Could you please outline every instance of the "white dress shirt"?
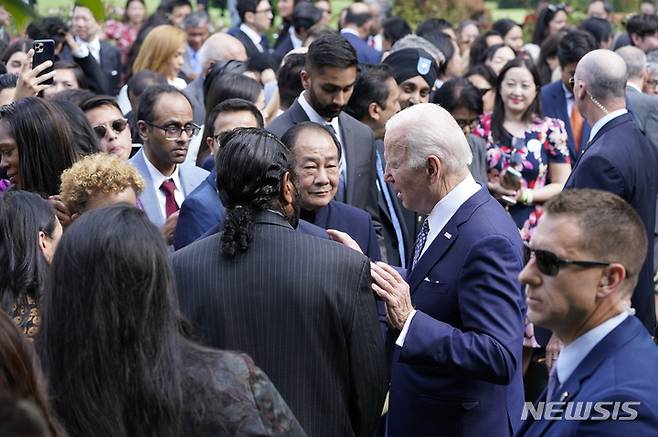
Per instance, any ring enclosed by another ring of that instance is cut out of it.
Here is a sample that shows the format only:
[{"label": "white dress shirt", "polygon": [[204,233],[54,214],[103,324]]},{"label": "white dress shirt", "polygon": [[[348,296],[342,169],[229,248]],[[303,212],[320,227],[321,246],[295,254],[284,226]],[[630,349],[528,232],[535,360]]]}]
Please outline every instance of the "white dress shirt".
[{"label": "white dress shirt", "polygon": [[[77,37],[75,39],[79,46],[86,47],[94,58],[100,65],[100,40],[98,36],[95,36],[91,41],[85,41]],[[85,55],[81,57],[86,57],[86,55]]]},{"label": "white dress shirt", "polygon": [[[462,205],[470,198],[482,188],[469,173],[468,176],[435,205],[427,218],[429,226],[429,231],[425,243],[421,252],[421,259],[426,250],[430,247],[432,243],[439,235],[443,229]],[[409,327],[416,312],[415,308],[408,317],[396,342],[398,346],[402,347]]]},{"label": "white dress shirt", "polygon": [[169,179],[173,180],[176,187],[174,194],[176,202],[180,208],[185,198],[185,196],[181,189],[182,185],[179,175],[179,169],[176,165],[174,172],[169,176],[164,175],[150,162],[145,152],[144,155],[144,159],[152,181],[163,217],[167,218],[165,205],[166,203],[166,196],[163,190],[160,189],[162,183]]},{"label": "white dress shirt", "polygon": [[294,50],[303,46],[303,41],[297,37],[295,30],[293,26],[291,26],[288,31],[290,36],[291,42],[293,46]]},{"label": "white dress shirt", "polygon": [[582,335],[564,347],[559,355],[555,365],[558,379],[560,385],[565,382],[573,373],[578,366],[598,343],[618,326],[629,316],[628,312],[624,311],[601,324]]},{"label": "white dress shirt", "polygon": [[240,25],[239,29],[245,33],[249,38],[256,46],[261,53],[265,50],[261,44],[262,39],[262,35],[259,34],[254,30],[244,23]]},{"label": "white dress shirt", "polygon": [[592,140],[603,126],[614,119],[627,113],[627,109],[623,108],[612,112],[600,119],[592,126],[589,138],[589,141],[593,141]]}]

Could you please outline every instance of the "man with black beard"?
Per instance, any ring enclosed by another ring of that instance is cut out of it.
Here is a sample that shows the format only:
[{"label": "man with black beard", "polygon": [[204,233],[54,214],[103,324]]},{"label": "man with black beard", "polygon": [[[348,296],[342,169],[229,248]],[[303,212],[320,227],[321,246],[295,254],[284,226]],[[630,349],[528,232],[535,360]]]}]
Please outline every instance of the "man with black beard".
[{"label": "man with black beard", "polygon": [[203,343],[217,348],[242,351],[249,354],[276,386],[309,436],[373,436],[380,415],[386,390],[386,367],[382,335],[379,330],[376,303],[371,289],[370,262],[365,256],[344,246],[294,231],[299,219],[300,199],[294,174],[292,153],[272,134],[259,128],[242,128],[231,132],[222,142],[222,150],[217,159],[217,188],[226,212],[223,231],[194,243],[175,253],[172,258],[182,313],[194,324]]},{"label": "man with black beard", "polygon": [[357,57],[354,48],[344,37],[336,34],[328,34],[320,37],[310,45],[306,58],[306,64],[301,73],[301,77],[304,90],[294,104],[266,128],[280,138],[290,127],[305,121],[311,121],[322,125],[335,134],[340,143],[342,151],[341,155],[339,184],[335,199],[365,210],[372,216],[376,230],[380,230],[377,201],[375,143],[372,130],[343,111],[351,96],[357,77]]}]

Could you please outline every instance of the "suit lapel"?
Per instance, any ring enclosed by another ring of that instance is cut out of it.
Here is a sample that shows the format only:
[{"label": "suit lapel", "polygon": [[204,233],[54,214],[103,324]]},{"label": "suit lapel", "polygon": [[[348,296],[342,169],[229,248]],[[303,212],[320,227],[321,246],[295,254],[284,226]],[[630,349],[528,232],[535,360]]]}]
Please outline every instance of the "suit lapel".
[{"label": "suit lapel", "polygon": [[145,181],[145,189],[139,198],[144,210],[151,221],[157,226],[164,224],[165,220],[158,202],[156,190],[159,188],[155,187],[146,164],[143,150],[140,150],[134,158],[134,164]]},{"label": "suit lapel", "polygon": [[465,203],[461,205],[457,211],[439,233],[429,247],[421,257],[414,269],[410,271],[408,280],[412,294],[434,266],[438,263],[452,245],[459,237],[459,227],[470,218],[474,210],[488,200],[488,194],[481,189],[470,197]]},{"label": "suit lapel", "polygon": [[[352,127],[352,123],[347,114],[341,112],[339,115],[339,125],[341,130],[342,144],[343,150],[345,151],[347,166],[347,178],[345,203],[351,204],[353,202],[354,192],[352,188],[357,178],[357,169],[355,163],[359,161],[356,156],[358,148],[353,146],[358,144],[358,140],[355,136]],[[349,164],[351,161],[352,165]]]},{"label": "suit lapel", "polygon": [[[611,355],[637,336],[646,334],[646,330],[634,316],[629,316],[618,326],[598,343],[588,354],[564,383],[556,389],[553,402],[566,402],[573,401],[578,394],[584,380],[589,378],[605,360],[609,358]],[[542,435],[556,420],[540,420],[535,424],[532,435]],[[546,389],[544,391],[537,401],[545,401],[546,397]],[[585,399],[591,401],[596,401],[600,399]]]},{"label": "suit lapel", "polygon": [[293,104],[288,110],[291,121],[294,125],[306,121],[310,121],[307,114],[296,99]]},{"label": "suit lapel", "polygon": [[315,215],[314,224],[324,229],[327,229],[331,212],[330,210],[332,202],[329,203],[329,204],[321,208],[317,211]]}]

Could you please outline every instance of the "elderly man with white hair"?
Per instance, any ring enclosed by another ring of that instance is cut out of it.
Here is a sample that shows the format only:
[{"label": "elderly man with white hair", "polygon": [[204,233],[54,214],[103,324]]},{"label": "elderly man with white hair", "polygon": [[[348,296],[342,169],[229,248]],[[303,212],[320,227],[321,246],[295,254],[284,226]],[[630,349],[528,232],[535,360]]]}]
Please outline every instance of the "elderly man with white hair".
[{"label": "elderly man with white hair", "polygon": [[[642,219],[647,233],[649,248],[653,248],[656,213],[656,200],[658,180],[656,170],[658,163],[657,153],[626,108],[627,67],[622,57],[608,50],[595,50],[585,55],[578,64],[575,72],[573,91],[576,108],[592,127],[587,145],[581,152],[565,185],[565,189],[578,188],[593,188],[617,194],[632,206]],[[654,333],[656,322],[653,281],[653,249],[648,252],[631,299],[632,306],[650,334]]]},{"label": "elderly man with white hair", "polygon": [[386,180],[392,183],[405,208],[428,215],[417,238],[410,270],[402,273],[383,263],[372,264],[373,289],[385,303],[391,333],[396,337],[391,373],[390,402],[387,427],[389,436],[421,436],[436,435],[465,436],[482,435],[511,436],[519,427],[523,398],[521,352],[523,339],[525,302],[517,277],[523,266],[522,241],[514,222],[498,202],[482,187],[475,182],[468,169],[472,154],[461,129],[448,112],[434,104],[418,104],[401,111],[387,123],[385,136]]}]

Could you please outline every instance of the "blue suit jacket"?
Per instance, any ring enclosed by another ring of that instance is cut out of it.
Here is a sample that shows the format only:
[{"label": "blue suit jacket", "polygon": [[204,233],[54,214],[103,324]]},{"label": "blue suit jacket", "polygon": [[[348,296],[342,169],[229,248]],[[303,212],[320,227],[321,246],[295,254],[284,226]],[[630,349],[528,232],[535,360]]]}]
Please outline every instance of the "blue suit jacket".
[{"label": "blue suit jacket", "polygon": [[381,255],[371,216],[365,211],[338,201],[331,201],[328,205],[318,210],[312,223],[324,229],[335,229],[349,234],[357,243],[365,255],[371,259],[377,261],[381,260]]},{"label": "blue suit jacket", "polygon": [[[658,359],[658,347],[652,343],[641,323],[637,318],[630,316],[599,342],[577,367],[573,373],[555,392],[552,402],[594,402],[598,401],[611,402],[640,402],[631,406],[639,413],[636,419],[627,421],[613,420],[536,420],[529,413],[517,436],[575,436],[655,436],[658,432],[658,380],[655,376]],[[627,413],[621,410],[618,417],[629,417]],[[546,391],[537,400],[546,401]],[[602,415],[593,410],[591,414],[595,417]],[[608,404],[607,409],[612,412],[613,406]]]},{"label": "blue suit jacket", "polygon": [[[178,220],[174,235],[174,248],[178,250],[197,240],[221,231],[225,215],[225,209],[215,188],[216,173],[214,169],[203,182],[186,198],[180,209]],[[301,232],[321,238],[328,239],[326,232],[321,228],[305,221],[300,220],[298,228]]]},{"label": "blue suit jacket", "polygon": [[523,266],[522,243],[517,227],[499,203],[485,189],[481,189],[460,207],[407,276],[413,304],[417,311],[409,326],[403,348],[396,347],[392,364],[388,426],[388,436],[511,436],[518,427],[523,401],[521,354],[524,328],[525,300],[517,276]]},{"label": "blue suit jacket", "polygon": [[369,64],[379,64],[382,57],[382,53],[376,50],[369,46],[366,42],[356,35],[346,32],[341,32],[341,34],[355,49],[357,54],[357,58],[360,63]]},{"label": "blue suit jacket", "polygon": [[649,246],[647,257],[640,273],[638,282],[632,297],[632,303],[638,317],[652,334],[656,323],[653,281],[653,248],[658,177],[656,173],[656,151],[638,128],[631,114],[627,113],[605,124],[582,153],[565,184],[565,189],[576,188],[590,188],[603,190],[619,195],[633,207],[643,221],[647,234]]},{"label": "blue suit jacket", "polygon": [[288,52],[294,49],[294,47],[289,33],[287,32],[280,36],[277,40],[274,48],[272,54],[272,56],[277,65],[281,64],[282,60]]},{"label": "blue suit jacket", "polygon": [[[552,83],[543,86],[541,90],[541,96],[543,116],[559,119],[563,121],[565,125],[567,133],[567,145],[569,150],[572,168],[579,155],[576,151],[575,142],[570,122],[570,114],[567,113],[567,102],[564,93],[561,79]],[[585,147],[590,134],[590,126],[584,119],[579,150],[583,150]]]},{"label": "blue suit jacket", "polygon": [[185,200],[181,206],[177,224],[174,235],[174,248],[177,250],[195,241],[216,224],[223,220],[224,216],[224,208],[219,198],[216,188],[216,172],[213,170],[207,177]]},{"label": "blue suit jacket", "polygon": [[[162,226],[166,219],[158,202],[157,193],[158,187],[154,187],[151,177],[146,164],[143,149],[140,149],[129,161],[139,172],[145,183],[145,188],[139,199],[148,218],[157,226]],[[209,175],[207,171],[188,163],[184,163],[178,165],[180,179],[182,187],[178,187],[186,197],[194,191],[204,180]]]}]

